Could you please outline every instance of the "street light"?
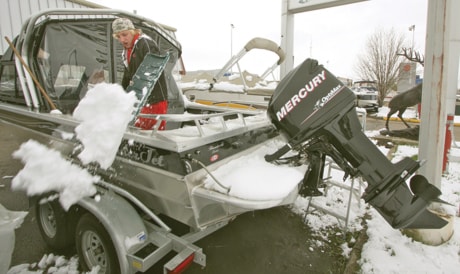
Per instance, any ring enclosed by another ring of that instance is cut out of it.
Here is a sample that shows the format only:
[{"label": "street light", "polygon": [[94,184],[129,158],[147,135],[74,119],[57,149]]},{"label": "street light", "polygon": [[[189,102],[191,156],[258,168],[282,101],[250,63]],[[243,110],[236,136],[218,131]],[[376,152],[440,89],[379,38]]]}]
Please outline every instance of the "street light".
[{"label": "street light", "polygon": [[[414,50],[414,43],[415,29],[415,25],[412,25],[409,27],[409,31],[412,31],[412,41],[411,52],[410,50],[411,57],[412,57]],[[412,74],[409,70],[409,84],[412,84]]]},{"label": "street light", "polygon": [[415,25],[411,25],[409,28],[409,31],[412,31],[413,36],[412,38],[412,42],[411,53],[413,53],[414,47],[414,43],[415,29]]},{"label": "street light", "polygon": [[230,39],[231,37],[230,42],[231,40],[230,47],[230,58],[234,57],[233,56],[233,33],[234,25],[232,24],[230,24]]},{"label": "street light", "polygon": [[[233,32],[234,26],[231,22],[230,27],[230,59],[232,59],[233,55]],[[230,69],[231,75],[232,73],[232,66]]]}]

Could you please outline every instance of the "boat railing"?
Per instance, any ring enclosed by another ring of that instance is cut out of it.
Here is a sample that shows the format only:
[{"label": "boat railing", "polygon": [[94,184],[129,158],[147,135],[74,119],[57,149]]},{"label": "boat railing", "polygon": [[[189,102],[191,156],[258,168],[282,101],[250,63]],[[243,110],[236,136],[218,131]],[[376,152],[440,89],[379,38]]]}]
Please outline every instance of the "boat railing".
[{"label": "boat railing", "polygon": [[[139,114],[138,117],[155,119],[157,121],[154,127],[150,130],[145,130],[135,127],[130,127],[126,133],[125,138],[132,139],[146,144],[179,152],[187,150],[207,144],[259,128],[273,126],[263,111],[254,111],[252,115],[236,110],[230,110],[216,113],[202,114],[185,113],[183,114]],[[179,125],[176,129],[159,130],[158,128],[162,121],[166,121],[166,124],[171,123]]]}]

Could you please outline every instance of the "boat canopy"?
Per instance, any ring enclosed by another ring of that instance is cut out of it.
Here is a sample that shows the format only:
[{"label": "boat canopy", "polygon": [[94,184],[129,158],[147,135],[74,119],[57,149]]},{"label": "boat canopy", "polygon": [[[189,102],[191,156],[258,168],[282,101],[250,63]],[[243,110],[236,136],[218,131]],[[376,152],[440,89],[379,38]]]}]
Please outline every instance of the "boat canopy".
[{"label": "boat canopy", "polygon": [[285,54],[281,47],[279,45],[272,41],[264,38],[257,37],[252,39],[244,46],[244,49],[248,52],[253,49],[255,48],[260,49],[271,51],[278,55],[279,56],[279,60],[277,62],[278,66],[279,65],[283,62],[285,58]]},{"label": "boat canopy", "polygon": [[278,61],[267,69],[260,77],[264,79],[276,69],[285,59],[285,53],[283,49],[279,45],[274,42],[270,40],[265,38],[256,37],[247,42],[246,44],[240,52],[230,58],[230,59],[214,77],[213,79],[215,83],[235,65],[250,51],[254,49],[258,49],[270,51],[274,53],[279,57]]}]

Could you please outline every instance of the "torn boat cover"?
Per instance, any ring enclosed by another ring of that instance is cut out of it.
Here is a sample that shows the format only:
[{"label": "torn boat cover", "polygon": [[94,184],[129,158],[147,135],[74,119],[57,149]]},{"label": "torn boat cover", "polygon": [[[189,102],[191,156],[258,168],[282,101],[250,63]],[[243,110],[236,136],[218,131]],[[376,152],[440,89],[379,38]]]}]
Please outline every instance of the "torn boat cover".
[{"label": "torn boat cover", "polygon": [[[405,158],[399,162],[394,164],[371,142],[363,132],[355,108],[355,97],[352,91],[315,60],[307,59],[284,77],[274,92],[268,107],[268,114],[276,127],[288,137],[288,143],[272,155],[266,155],[266,161],[274,161],[292,149],[305,151],[309,154],[322,154],[330,156],[349,176],[361,176],[367,181],[368,185],[363,196],[364,200],[378,210],[390,225],[395,228],[442,228],[447,222],[426,209],[431,202],[438,202],[441,192],[421,175],[411,177],[410,190],[405,181],[420,167],[420,163],[409,158]],[[304,182],[309,182],[307,171]],[[315,175],[320,171],[310,173]],[[323,156],[320,161],[325,161]],[[318,164],[318,168],[324,165]]]}]

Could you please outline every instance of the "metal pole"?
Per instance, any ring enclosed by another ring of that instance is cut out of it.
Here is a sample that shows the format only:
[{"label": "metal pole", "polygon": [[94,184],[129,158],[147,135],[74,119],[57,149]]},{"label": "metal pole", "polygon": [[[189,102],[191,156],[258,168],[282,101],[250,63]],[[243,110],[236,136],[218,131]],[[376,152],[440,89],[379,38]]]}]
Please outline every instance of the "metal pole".
[{"label": "metal pole", "polygon": [[280,79],[284,77],[289,71],[293,69],[294,65],[294,58],[293,54],[294,46],[294,14],[289,11],[289,5],[288,0],[282,0],[281,17],[281,48],[285,49],[286,56],[285,60],[280,66]]},{"label": "metal pole", "polygon": [[31,70],[22,57],[11,41],[8,37],[4,37],[14,52],[17,58],[19,59],[23,66],[32,78],[32,79],[39,89],[42,94],[50,105],[50,106],[52,110],[56,110],[57,109],[55,105],[46,92],[38,80],[35,75]]},{"label": "metal pole", "polygon": [[[411,53],[410,51],[411,56],[411,58],[414,53],[414,45],[415,29],[415,25],[412,25],[409,27],[409,31],[412,31],[412,38]],[[409,76],[409,84],[411,85],[413,84],[412,81],[413,78],[412,71],[410,71]],[[416,63],[415,66],[417,66]],[[413,62],[412,60],[411,62]]]},{"label": "metal pole", "polygon": [[231,37],[230,50],[230,58],[234,57],[233,56],[233,33],[234,25],[232,24],[230,24],[231,27],[230,32],[231,36],[230,39]]},{"label": "metal pole", "polygon": [[428,3],[428,8],[426,46],[424,74],[422,97],[422,107],[421,122],[419,138],[419,160],[427,160],[425,165],[420,168],[420,173],[426,177],[429,182],[440,188],[441,186],[442,164],[445,136],[445,129],[447,114],[454,113],[455,101],[455,94],[457,89],[458,69],[458,65],[460,53],[458,49],[460,45],[460,29],[458,29],[459,19],[456,13],[460,8],[460,2],[455,0],[430,0]]},{"label": "metal pole", "polygon": [[[231,22],[230,27],[230,59],[234,58],[233,57],[233,32],[234,26]],[[232,74],[232,68],[231,66],[230,71]]]},{"label": "metal pole", "polygon": [[412,40],[411,52],[412,54],[414,50],[414,46],[415,30],[415,25],[413,25],[409,28],[410,32],[411,30],[413,35]]}]

